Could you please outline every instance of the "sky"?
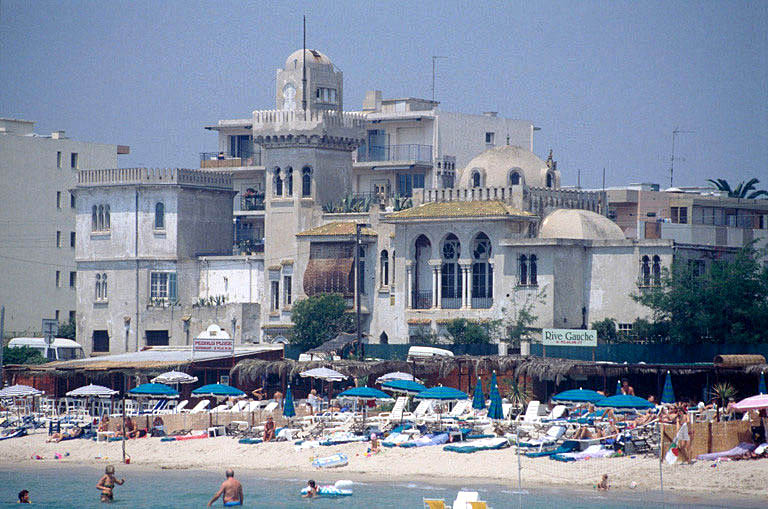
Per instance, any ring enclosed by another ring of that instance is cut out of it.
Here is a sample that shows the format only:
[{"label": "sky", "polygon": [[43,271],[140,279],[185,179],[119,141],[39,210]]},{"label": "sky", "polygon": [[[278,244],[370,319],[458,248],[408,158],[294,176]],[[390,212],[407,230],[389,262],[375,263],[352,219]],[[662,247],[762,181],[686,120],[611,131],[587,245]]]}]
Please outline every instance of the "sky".
[{"label": "sky", "polygon": [[120,167],[199,167],[199,152],[217,150],[216,134],[202,129],[220,119],[250,117],[252,110],[275,108],[275,73],[291,52],[301,47],[301,16],[307,15],[307,46],[324,52],[344,73],[344,108],[359,110],[366,90],[381,89],[385,97],[431,97],[432,55],[446,56],[438,64],[436,93],[442,109],[470,113],[498,111],[500,116],[529,120],[542,129],[535,134],[534,151],[543,159],[552,148],[565,185],[575,185],[579,169],[583,187],[600,187],[604,167],[608,187],[646,181],[668,186],[673,129],[692,132],[677,135],[674,185],[705,185],[708,177],[738,182],[755,176],[768,184],[768,1],[625,1],[456,2],[443,0],[415,2],[323,1],[304,2],[214,1],[34,1],[0,0],[0,116],[35,120],[38,133],[61,130],[78,140],[130,145],[131,154],[119,158]]}]

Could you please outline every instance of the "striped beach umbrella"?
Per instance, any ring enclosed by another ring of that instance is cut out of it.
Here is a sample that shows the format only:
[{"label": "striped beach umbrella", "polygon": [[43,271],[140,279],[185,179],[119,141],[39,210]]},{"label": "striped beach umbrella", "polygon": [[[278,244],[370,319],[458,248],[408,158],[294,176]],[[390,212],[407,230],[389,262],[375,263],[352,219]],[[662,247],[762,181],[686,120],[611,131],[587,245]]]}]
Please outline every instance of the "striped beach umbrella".
[{"label": "striped beach umbrella", "polygon": [[615,395],[601,400],[595,403],[595,407],[621,409],[646,409],[653,408],[655,405],[644,399],[636,396],[628,395]]},{"label": "striped beach umbrella", "polygon": [[676,402],[675,396],[672,384],[670,371],[667,371],[666,377],[663,389],[661,398],[661,402],[664,403],[671,404]]},{"label": "striped beach umbrella", "polygon": [[208,384],[193,390],[191,394],[195,396],[214,397],[218,398],[231,397],[238,397],[243,396],[246,394],[238,388],[227,385],[221,384]]},{"label": "striped beach umbrella", "polygon": [[490,396],[490,403],[488,411],[488,418],[495,420],[503,419],[503,411],[501,397],[497,384],[496,372],[494,371],[491,379]]},{"label": "striped beach umbrella", "polygon": [[763,372],[762,371],[759,380],[758,393],[761,394],[768,394],[768,392],[766,389],[765,373]]},{"label": "striped beach umbrella", "polygon": [[161,374],[151,380],[152,383],[171,384],[184,384],[197,382],[198,378],[194,376],[190,375],[186,373],[175,371],[170,371]]},{"label": "striped beach umbrella", "polygon": [[25,397],[41,395],[43,392],[30,386],[19,384],[0,389],[0,397],[6,398],[17,397]]},{"label": "striped beach umbrella", "polygon": [[291,388],[288,384],[284,402],[283,415],[288,418],[294,417],[296,415]]},{"label": "striped beach umbrella", "polygon": [[83,386],[66,393],[66,396],[71,397],[101,397],[105,398],[115,396],[120,391],[113,390],[107,387],[99,385],[89,384],[90,385]]},{"label": "striped beach umbrella", "polygon": [[482,389],[482,383],[480,377],[478,377],[476,386],[473,395],[473,400],[472,407],[477,410],[481,410],[485,408],[485,398]]}]

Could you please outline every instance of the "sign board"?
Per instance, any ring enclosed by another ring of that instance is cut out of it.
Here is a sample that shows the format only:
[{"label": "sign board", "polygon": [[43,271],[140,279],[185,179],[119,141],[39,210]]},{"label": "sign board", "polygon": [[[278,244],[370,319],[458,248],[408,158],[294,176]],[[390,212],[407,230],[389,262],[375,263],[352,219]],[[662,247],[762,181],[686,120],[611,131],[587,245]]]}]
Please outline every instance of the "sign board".
[{"label": "sign board", "polygon": [[230,379],[229,375],[222,375],[221,377],[220,375],[220,379],[219,383],[222,385],[229,385],[230,381]]},{"label": "sign board", "polygon": [[193,352],[224,352],[233,353],[234,349],[234,340],[230,338],[220,338],[216,339],[212,338],[195,338],[193,341]]},{"label": "sign board", "polygon": [[55,337],[58,333],[58,321],[54,319],[42,319],[42,332],[45,341],[48,346],[52,345]]},{"label": "sign board", "polygon": [[543,329],[542,334],[542,344],[545,346],[566,346],[593,347],[597,347],[597,331],[593,330],[573,329]]}]

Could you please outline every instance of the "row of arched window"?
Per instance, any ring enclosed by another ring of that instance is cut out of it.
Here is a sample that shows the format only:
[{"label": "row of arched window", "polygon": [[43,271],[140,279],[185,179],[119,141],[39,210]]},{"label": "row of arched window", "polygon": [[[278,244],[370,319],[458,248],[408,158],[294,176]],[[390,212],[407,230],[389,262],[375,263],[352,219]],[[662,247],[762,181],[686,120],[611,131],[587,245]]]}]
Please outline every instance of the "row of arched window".
[{"label": "row of arched window", "polygon": [[110,205],[93,205],[92,210],[92,231],[110,231]]},{"label": "row of arched window", "polygon": [[661,261],[659,255],[654,255],[651,257],[644,255],[640,261],[641,268],[640,281],[640,286],[660,286],[661,282]]},{"label": "row of arched window", "polygon": [[[514,186],[522,184],[523,182],[522,170],[518,168],[514,168],[509,171],[507,180],[508,186]],[[471,187],[483,187],[483,177],[479,170],[473,170],[471,177]],[[546,173],[546,188],[554,188],[554,179],[552,173]]]},{"label": "row of arched window", "polygon": [[[282,196],[289,197],[293,196],[294,190],[294,181],[293,170],[290,166],[282,170],[277,166],[273,172],[273,191],[275,196]],[[301,197],[311,197],[312,171],[310,167],[306,166],[302,169],[301,176]]]},{"label": "row of arched window", "polygon": [[108,297],[107,286],[107,273],[97,273],[95,277],[95,301],[102,302],[106,301]]}]

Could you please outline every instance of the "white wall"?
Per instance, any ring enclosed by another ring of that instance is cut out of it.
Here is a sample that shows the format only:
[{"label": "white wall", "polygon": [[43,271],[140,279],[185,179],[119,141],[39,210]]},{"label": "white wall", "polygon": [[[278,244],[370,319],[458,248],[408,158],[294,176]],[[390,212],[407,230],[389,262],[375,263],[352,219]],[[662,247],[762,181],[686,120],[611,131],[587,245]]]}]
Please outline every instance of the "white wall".
[{"label": "white wall", "polygon": [[230,258],[203,258],[200,262],[200,284],[199,297],[203,298],[219,296],[226,296],[226,303],[261,303],[263,298],[264,284],[264,259],[255,259],[247,257],[232,257]]}]

